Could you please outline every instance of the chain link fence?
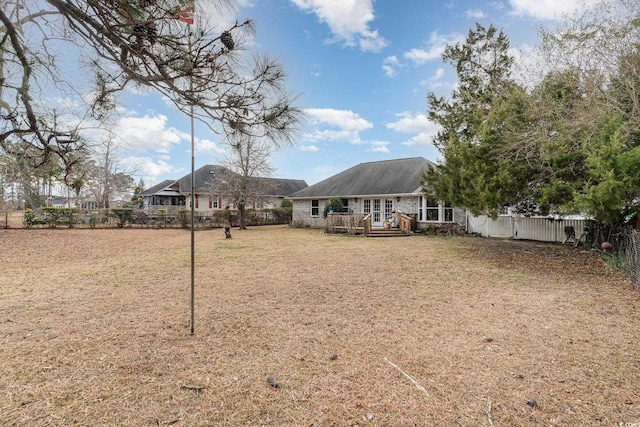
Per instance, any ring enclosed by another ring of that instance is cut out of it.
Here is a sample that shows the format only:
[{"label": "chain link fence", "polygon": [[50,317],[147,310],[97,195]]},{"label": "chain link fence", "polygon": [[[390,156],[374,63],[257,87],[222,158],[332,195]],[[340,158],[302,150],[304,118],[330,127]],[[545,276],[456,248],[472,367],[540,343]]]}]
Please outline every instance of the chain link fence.
[{"label": "chain link fence", "polygon": [[[0,211],[0,229],[32,228],[131,228],[190,228],[190,212],[186,210],[180,210],[173,213],[148,213],[138,209],[113,208],[88,211],[69,208],[44,208],[35,210],[17,211]],[[196,212],[194,216],[194,228],[201,229],[221,228],[227,225],[234,227],[239,225],[240,218],[237,210],[224,210],[222,211]],[[245,211],[245,225],[249,226],[291,224],[291,210],[284,208],[257,210],[249,209]]]}]

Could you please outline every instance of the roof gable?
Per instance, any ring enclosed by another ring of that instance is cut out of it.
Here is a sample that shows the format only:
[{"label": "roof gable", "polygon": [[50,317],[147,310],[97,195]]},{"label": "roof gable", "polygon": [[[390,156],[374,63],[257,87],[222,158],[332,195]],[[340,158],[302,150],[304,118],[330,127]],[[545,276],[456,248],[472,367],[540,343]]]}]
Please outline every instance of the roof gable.
[{"label": "roof gable", "polygon": [[[140,196],[148,196],[156,194],[163,191],[164,190],[169,189],[175,182],[175,180],[165,180],[160,183],[153,186],[139,193]],[[175,189],[171,189],[171,190],[175,191]]]},{"label": "roof gable", "polygon": [[422,157],[409,158],[362,163],[299,191],[293,194],[291,198],[307,198],[316,197],[320,198],[337,197],[350,197],[376,195],[414,194],[420,192],[422,173],[434,164]]}]

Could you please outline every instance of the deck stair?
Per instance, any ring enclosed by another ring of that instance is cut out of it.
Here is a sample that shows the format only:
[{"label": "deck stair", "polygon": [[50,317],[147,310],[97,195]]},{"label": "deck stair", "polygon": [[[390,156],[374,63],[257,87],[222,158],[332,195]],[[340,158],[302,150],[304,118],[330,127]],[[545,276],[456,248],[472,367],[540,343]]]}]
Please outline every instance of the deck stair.
[{"label": "deck stair", "polygon": [[404,214],[398,212],[399,214],[398,228],[389,228],[391,222],[385,222],[385,227],[373,227],[372,222],[371,214],[365,215],[363,219],[364,229],[364,235],[368,237],[405,237],[411,235],[411,218]]},{"label": "deck stair", "polygon": [[371,229],[369,233],[366,234],[367,237],[407,237],[411,234],[400,229],[396,229],[378,228],[377,227]]}]

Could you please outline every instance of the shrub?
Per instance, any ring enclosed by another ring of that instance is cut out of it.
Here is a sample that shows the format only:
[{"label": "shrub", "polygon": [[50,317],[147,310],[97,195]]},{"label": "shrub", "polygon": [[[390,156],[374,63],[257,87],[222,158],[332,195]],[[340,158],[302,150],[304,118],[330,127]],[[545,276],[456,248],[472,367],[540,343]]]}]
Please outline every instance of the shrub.
[{"label": "shrub", "polygon": [[31,228],[35,225],[40,225],[44,223],[44,222],[36,213],[33,209],[29,208],[28,207],[25,211],[24,216],[24,222],[27,228]]},{"label": "shrub", "polygon": [[45,216],[45,220],[49,225],[49,227],[54,228],[58,225],[67,225],[72,228],[75,223],[75,217],[79,209],[75,207],[41,207],[42,210]]},{"label": "shrub", "polygon": [[188,228],[189,224],[188,220],[190,216],[190,214],[189,216],[190,210],[186,209],[180,209],[175,211],[175,213],[179,220],[182,227],[184,228]]},{"label": "shrub", "polygon": [[89,224],[90,228],[94,229],[98,220],[98,214],[96,213],[92,213],[89,218]]},{"label": "shrub", "polygon": [[133,210],[129,208],[112,208],[111,211],[111,215],[116,218],[117,218],[118,222],[117,224],[118,228],[123,228],[127,222],[131,223],[134,221],[133,214]]},{"label": "shrub", "polygon": [[281,204],[281,208],[290,210],[291,212],[293,208],[293,203],[291,200],[287,199],[283,199]]},{"label": "shrub", "polygon": [[338,198],[331,198],[325,203],[324,210],[324,217],[326,218],[329,211],[334,212],[343,212],[346,208],[343,203],[342,199]]}]

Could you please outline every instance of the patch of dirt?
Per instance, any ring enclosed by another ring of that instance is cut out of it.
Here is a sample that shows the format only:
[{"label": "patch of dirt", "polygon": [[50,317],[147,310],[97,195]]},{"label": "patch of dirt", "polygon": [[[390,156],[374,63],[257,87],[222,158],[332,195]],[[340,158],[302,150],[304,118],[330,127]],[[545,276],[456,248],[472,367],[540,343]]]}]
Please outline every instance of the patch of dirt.
[{"label": "patch of dirt", "polygon": [[231,231],[233,239],[225,239],[223,229],[195,233],[195,335],[190,335],[190,232],[183,230],[0,230],[1,265],[0,286],[0,425],[267,425],[271,426],[420,425],[598,426],[640,421],[640,314],[640,294],[632,290],[628,281],[603,263],[596,254],[558,245],[461,237],[360,238],[326,235],[318,231],[273,226]]}]

